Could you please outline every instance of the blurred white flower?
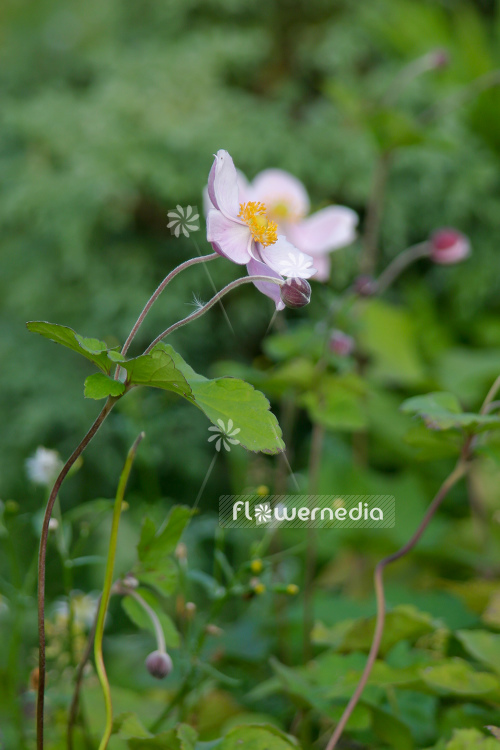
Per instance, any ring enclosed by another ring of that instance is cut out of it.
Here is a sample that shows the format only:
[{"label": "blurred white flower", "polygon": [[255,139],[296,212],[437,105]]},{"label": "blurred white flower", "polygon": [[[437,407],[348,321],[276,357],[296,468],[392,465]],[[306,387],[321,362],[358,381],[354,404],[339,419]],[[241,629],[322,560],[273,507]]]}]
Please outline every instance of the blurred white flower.
[{"label": "blurred white flower", "polygon": [[34,455],[27,459],[25,463],[26,471],[29,479],[36,484],[47,486],[51,486],[59,473],[63,465],[62,461],[59,455],[56,451],[39,446]]}]

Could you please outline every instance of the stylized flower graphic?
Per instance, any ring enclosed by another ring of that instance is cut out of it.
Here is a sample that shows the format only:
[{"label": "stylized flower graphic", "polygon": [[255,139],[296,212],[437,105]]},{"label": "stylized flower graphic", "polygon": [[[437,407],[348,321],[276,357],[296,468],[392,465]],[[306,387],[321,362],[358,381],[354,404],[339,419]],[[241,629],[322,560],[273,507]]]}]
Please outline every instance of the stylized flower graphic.
[{"label": "stylized flower graphic", "polygon": [[254,513],[257,523],[267,523],[272,520],[272,515],[271,506],[267,503],[256,505]]},{"label": "stylized flower graphic", "polygon": [[167,215],[171,220],[167,225],[173,235],[179,237],[181,232],[187,237],[189,237],[190,232],[196,231],[200,229],[198,221],[199,217],[198,210],[196,206],[193,207],[189,205],[185,209],[178,204],[176,208],[177,209],[169,211]]},{"label": "stylized flower graphic", "polygon": [[290,278],[308,278],[314,274],[315,270],[313,267],[312,258],[309,256],[296,251],[287,253],[287,255],[277,262],[277,265],[281,274]]},{"label": "stylized flower graphic", "polygon": [[226,428],[222,419],[218,419],[216,423],[220,426],[212,426],[207,429],[216,433],[208,438],[208,442],[216,441],[215,446],[217,451],[220,451],[222,446],[229,452],[231,450],[230,445],[239,445],[239,440],[234,438],[241,430],[238,428],[233,429],[233,422],[230,418]]}]

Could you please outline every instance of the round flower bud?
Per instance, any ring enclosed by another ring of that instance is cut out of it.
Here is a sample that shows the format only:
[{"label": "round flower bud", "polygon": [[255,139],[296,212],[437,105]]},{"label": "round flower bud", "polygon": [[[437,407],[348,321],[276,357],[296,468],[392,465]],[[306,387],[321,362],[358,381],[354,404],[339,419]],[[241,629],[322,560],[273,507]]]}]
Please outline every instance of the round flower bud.
[{"label": "round flower bud", "polygon": [[171,658],[167,653],[156,650],[149,654],[145,661],[145,664],[148,671],[152,676],[158,679],[162,679],[168,676],[172,670],[173,666]]},{"label": "round flower bud", "polygon": [[48,527],[49,531],[55,531],[57,530],[59,526],[59,522],[57,518],[50,518]]},{"label": "round flower bud", "polygon": [[469,256],[470,252],[470,242],[466,236],[454,228],[442,228],[433,233],[430,239],[430,257],[435,263],[442,264],[452,264],[460,262]]},{"label": "round flower bud", "polygon": [[346,357],[353,353],[355,345],[354,339],[340,330],[333,330],[330,337],[329,347],[331,352],[341,357]]},{"label": "round flower bud", "polygon": [[291,596],[297,595],[299,591],[299,587],[295,584],[288,584],[286,588],[286,593]]},{"label": "round flower bud", "polygon": [[305,279],[297,278],[288,278],[281,287],[280,292],[281,298],[283,302],[287,307],[295,309],[300,308],[306,305],[310,302],[311,292],[311,288],[309,284]]},{"label": "round flower bud", "polygon": [[367,275],[359,275],[354,282],[354,291],[360,296],[364,297],[368,297],[374,295],[376,291],[376,282],[371,276]]},{"label": "round flower bud", "polygon": [[187,602],[185,606],[185,613],[186,619],[191,620],[194,616],[196,612],[196,604],[193,602]]},{"label": "round flower bud", "polygon": [[250,567],[252,572],[253,573],[257,575],[262,572],[263,566],[262,560],[257,558],[257,559],[252,560],[251,563]]}]

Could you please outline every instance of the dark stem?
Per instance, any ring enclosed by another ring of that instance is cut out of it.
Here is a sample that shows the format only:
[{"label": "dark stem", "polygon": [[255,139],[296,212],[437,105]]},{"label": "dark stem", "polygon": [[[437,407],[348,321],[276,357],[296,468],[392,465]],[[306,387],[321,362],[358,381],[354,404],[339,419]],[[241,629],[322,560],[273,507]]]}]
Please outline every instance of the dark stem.
[{"label": "dark stem", "polygon": [[56,480],[49,497],[45,511],[42,528],[40,543],[38,563],[38,620],[39,642],[39,675],[36,716],[37,740],[37,750],[43,750],[44,744],[44,703],[46,662],[45,655],[45,588],[46,552],[49,529],[49,524],[54,504],[62,483],[74,463],[87,446],[111,410],[118,399],[110,397],[103,408],[90,429],[65,464]]},{"label": "dark stem", "polygon": [[345,709],[339,722],[325,750],[334,750],[352,713],[358,702],[363,692],[370,675],[379,651],[384,628],[386,611],[383,578],[384,569],[390,564],[400,559],[413,549],[422,536],[433,517],[450,490],[465,474],[468,469],[467,463],[471,439],[467,439],[462,454],[453,471],[444,482],[433,500],[419,526],[409,541],[397,551],[380,561],[376,567],[374,575],[374,581],[377,604],[377,613],[375,630],[368,658],[360,680],[354,693]]}]

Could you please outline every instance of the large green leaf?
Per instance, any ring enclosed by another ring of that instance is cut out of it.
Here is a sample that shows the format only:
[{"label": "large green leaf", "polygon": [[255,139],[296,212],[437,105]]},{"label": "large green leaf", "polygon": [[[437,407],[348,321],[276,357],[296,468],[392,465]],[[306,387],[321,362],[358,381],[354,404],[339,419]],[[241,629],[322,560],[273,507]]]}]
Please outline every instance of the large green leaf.
[{"label": "large green leaf", "polygon": [[140,356],[129,360],[121,365],[128,372],[128,382],[134,385],[144,385],[174,392],[185,397],[191,397],[191,389],[184,375],[176,366],[172,357],[162,348],[157,347],[149,354]]},{"label": "large green leaf", "polygon": [[142,526],[140,538],[137,549],[139,560],[146,568],[153,568],[162,564],[167,557],[174,551],[184,529],[192,515],[192,510],[185,506],[174,506],[159,530],[151,519],[146,517]]},{"label": "large green leaf", "polygon": [[439,695],[455,695],[471,697],[482,696],[490,697],[498,701],[500,697],[500,682],[493,674],[475,671],[468,662],[454,657],[435,666],[431,666],[421,670],[421,677],[425,684]]},{"label": "large green leaf", "polygon": [[161,352],[170,357],[178,370],[182,372],[191,390],[190,400],[200,408],[215,426],[220,428],[222,434],[227,434],[248,450],[273,454],[285,450],[281,430],[277,420],[270,410],[270,405],[265,396],[251,385],[241,380],[232,378],[219,378],[210,380],[196,373],[170,345],[159,344],[152,353]]},{"label": "large green leaf", "polygon": [[[100,369],[105,373],[109,373],[113,363],[108,356],[108,347],[104,342],[91,338],[85,338],[78,334],[72,329],[68,327],[43,321],[31,321],[27,323],[27,328],[32,332],[37,333],[54,342],[62,345],[80,354],[90,360]],[[114,352],[113,358],[115,362],[117,352]]]},{"label": "large green leaf", "polygon": [[500,742],[493,738],[486,738],[481,732],[476,729],[461,729],[455,731],[452,739],[446,746],[446,750],[500,750]]},{"label": "large green leaf", "polygon": [[437,431],[445,431],[455,429],[462,429],[473,433],[500,428],[500,417],[463,412],[457,399],[453,394],[445,392],[437,392],[411,398],[402,403],[401,409],[404,413],[418,415],[428,428]]},{"label": "large green leaf", "polygon": [[486,666],[492,669],[500,675],[500,634],[495,634],[485,630],[460,630],[455,634],[470,655]]}]

